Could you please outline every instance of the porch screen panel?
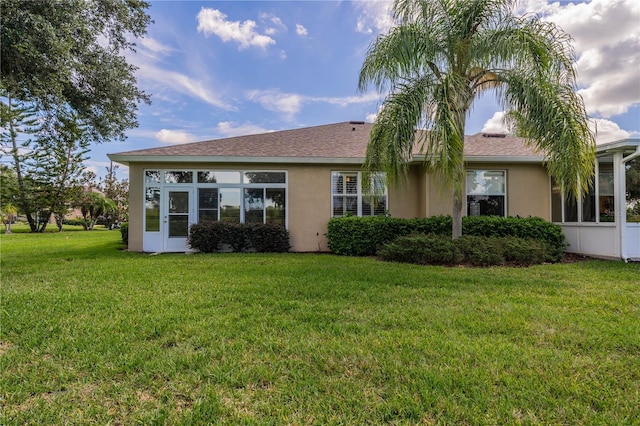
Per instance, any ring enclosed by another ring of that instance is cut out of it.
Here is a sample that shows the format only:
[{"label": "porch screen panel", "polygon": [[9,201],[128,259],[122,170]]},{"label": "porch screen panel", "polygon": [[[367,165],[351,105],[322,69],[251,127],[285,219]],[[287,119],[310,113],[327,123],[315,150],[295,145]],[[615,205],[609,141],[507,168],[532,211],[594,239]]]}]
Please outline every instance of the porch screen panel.
[{"label": "porch screen panel", "polygon": [[588,193],[583,195],[582,200],[582,222],[596,222],[596,198],[595,179],[592,179],[590,183],[589,189]]},{"label": "porch screen panel", "polygon": [[625,168],[626,198],[626,212],[627,222],[640,223],[640,156],[626,163]]},{"label": "porch screen panel", "polygon": [[199,188],[198,193],[198,222],[214,221],[218,221],[218,188]]},{"label": "porch screen panel", "polygon": [[613,163],[613,159],[610,157],[603,157],[598,159],[599,165],[598,181],[599,185],[599,200],[600,222],[611,222],[615,221],[615,196]]}]

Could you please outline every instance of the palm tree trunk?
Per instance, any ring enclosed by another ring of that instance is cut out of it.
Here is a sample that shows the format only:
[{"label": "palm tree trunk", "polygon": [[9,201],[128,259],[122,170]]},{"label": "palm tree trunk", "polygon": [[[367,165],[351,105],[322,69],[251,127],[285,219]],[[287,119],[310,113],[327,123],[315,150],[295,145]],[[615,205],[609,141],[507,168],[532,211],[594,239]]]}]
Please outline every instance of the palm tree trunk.
[{"label": "palm tree trunk", "polygon": [[454,190],[453,198],[452,221],[452,240],[462,236],[462,217],[463,201],[461,195],[463,194],[459,194],[457,190]]}]

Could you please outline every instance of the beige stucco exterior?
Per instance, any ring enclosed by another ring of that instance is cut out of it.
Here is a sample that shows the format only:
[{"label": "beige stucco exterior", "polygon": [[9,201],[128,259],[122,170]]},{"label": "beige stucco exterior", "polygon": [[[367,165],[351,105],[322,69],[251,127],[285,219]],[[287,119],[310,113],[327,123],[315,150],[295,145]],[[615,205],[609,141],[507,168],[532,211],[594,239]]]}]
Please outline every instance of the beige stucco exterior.
[{"label": "beige stucco exterior", "polygon": [[[356,164],[266,164],[254,163],[240,164],[178,163],[164,162],[160,163],[130,163],[130,173],[129,250],[143,252],[144,181],[144,169],[161,170],[256,170],[287,171],[287,223],[291,238],[292,252],[329,251],[326,237],[327,223],[331,216],[331,171],[356,171],[360,167]],[[511,164],[495,163],[469,163],[468,169],[506,170],[507,182],[507,215],[538,216],[548,220],[550,212],[550,185],[548,175],[541,164],[516,163]],[[388,190],[388,208],[390,216],[408,218],[451,214],[451,196],[449,191],[444,191],[438,179],[425,173],[422,165],[413,165],[404,186],[391,186]]]}]

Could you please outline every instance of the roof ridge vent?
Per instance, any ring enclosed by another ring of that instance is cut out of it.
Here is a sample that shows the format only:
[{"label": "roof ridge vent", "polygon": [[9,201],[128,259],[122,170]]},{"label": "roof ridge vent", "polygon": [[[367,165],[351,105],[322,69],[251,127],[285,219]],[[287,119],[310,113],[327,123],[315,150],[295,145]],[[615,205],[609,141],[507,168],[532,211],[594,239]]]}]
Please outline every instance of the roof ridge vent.
[{"label": "roof ridge vent", "polygon": [[507,134],[503,133],[482,133],[482,136],[486,138],[505,138]]},{"label": "roof ridge vent", "polygon": [[350,121],[349,124],[354,125],[363,125],[366,123],[363,121]]}]

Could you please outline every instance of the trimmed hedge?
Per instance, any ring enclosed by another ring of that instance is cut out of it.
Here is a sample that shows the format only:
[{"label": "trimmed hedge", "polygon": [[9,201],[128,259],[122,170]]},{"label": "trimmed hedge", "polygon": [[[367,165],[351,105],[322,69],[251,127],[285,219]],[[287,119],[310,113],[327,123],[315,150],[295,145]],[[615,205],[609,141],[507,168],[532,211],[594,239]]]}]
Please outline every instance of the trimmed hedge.
[{"label": "trimmed hedge", "polygon": [[[329,248],[334,254],[357,256],[370,256],[375,255],[377,250],[385,244],[394,240],[399,237],[414,234],[431,234],[447,236],[451,236],[452,220],[450,216],[435,216],[424,218],[404,219],[381,216],[371,217],[352,217],[333,218],[329,221],[327,235]],[[533,239],[548,245],[548,255],[551,261],[559,261],[564,254],[566,246],[565,238],[560,227],[539,217],[531,217],[525,218],[515,217],[475,216],[465,216],[463,220],[463,234],[472,236],[499,237],[511,236],[526,239]]]},{"label": "trimmed hedge", "polygon": [[191,225],[190,232],[187,242],[189,247],[200,252],[207,253],[222,251],[226,246],[235,252],[255,251],[260,252],[287,252],[290,248],[289,232],[283,226],[271,224],[243,224],[220,222],[205,222]]},{"label": "trimmed hedge", "polygon": [[485,266],[502,265],[510,263],[526,266],[543,263],[550,260],[553,249],[549,245],[533,239],[526,239],[515,237],[488,237],[467,235],[454,240],[447,236],[441,235],[429,234],[425,235],[412,235],[400,237],[393,241],[385,244],[377,253],[383,260],[419,264],[452,265],[462,263],[470,264],[476,266]]}]

